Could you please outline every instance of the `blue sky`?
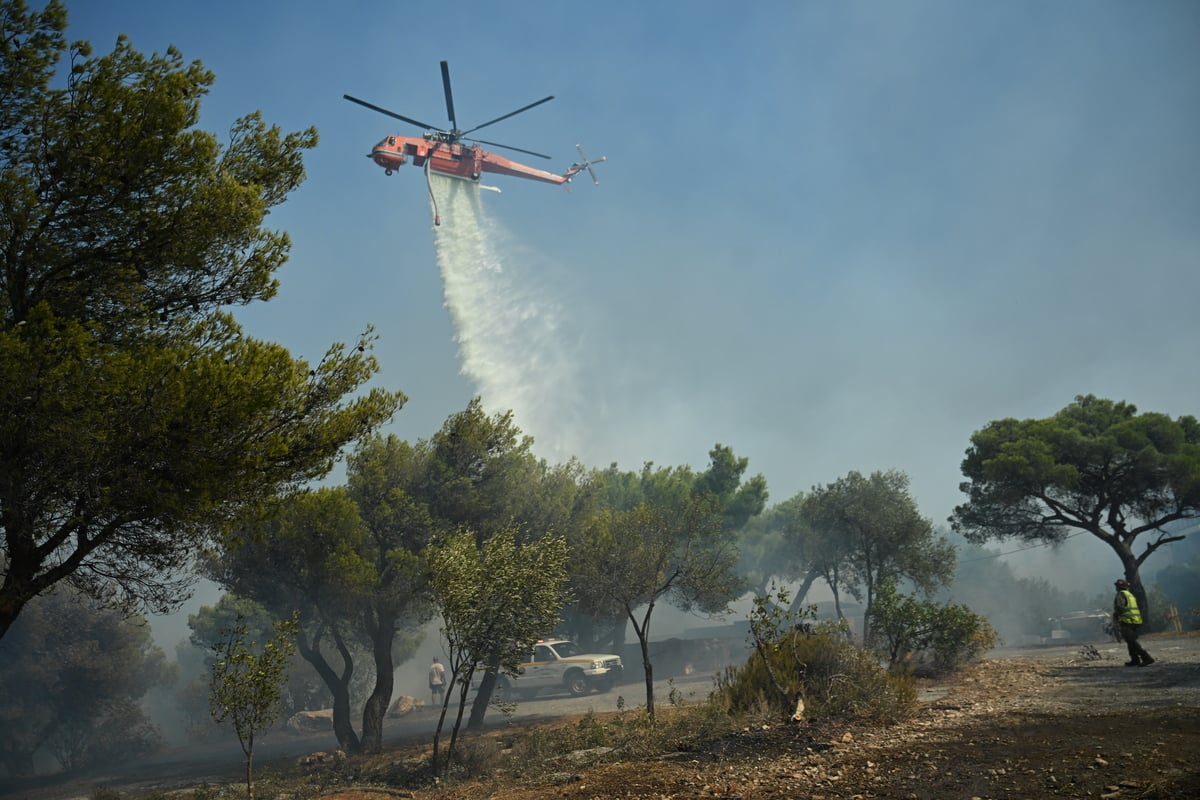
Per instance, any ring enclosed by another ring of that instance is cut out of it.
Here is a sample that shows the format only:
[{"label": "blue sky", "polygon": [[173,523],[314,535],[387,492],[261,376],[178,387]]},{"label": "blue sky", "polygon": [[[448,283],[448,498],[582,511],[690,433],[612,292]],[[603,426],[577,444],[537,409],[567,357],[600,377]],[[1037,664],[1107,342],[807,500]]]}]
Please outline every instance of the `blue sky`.
[{"label": "blue sky", "polygon": [[[215,72],[218,81],[203,106],[201,127],[222,135],[237,116],[256,110],[288,131],[317,126],[322,140],[306,161],[310,178],[268,222],[291,233],[295,244],[276,300],[239,314],[248,330],[315,362],[332,341],[350,341],[369,323],[379,332],[380,383],[411,397],[388,430],[410,440],[428,436],[479,392],[489,410],[516,396],[516,421],[551,461],[573,453],[592,465],[691,464],[701,469],[714,442],[726,443],[768,479],[773,503],[856,470],[899,469],[909,473],[921,511],[941,524],[958,501],[959,465],[971,433],[995,418],[1048,416],[1085,392],[1176,415],[1200,413],[1200,7],[1191,0],[1015,2],[553,2],[481,3],[74,0],[69,35],[107,53],[120,32],[146,53],[174,45]],[[477,333],[493,345],[488,363],[464,375],[466,343],[447,306],[423,174],[410,166],[389,177],[363,157],[385,134],[418,135],[419,131],[342,100],[346,92],[416,119],[446,124],[438,61],[449,60],[459,127],[468,128],[552,93],[556,100],[480,132],[487,139],[553,155],[549,169],[566,168],[579,141],[591,155],[606,155],[599,188],[578,180],[572,190],[509,179],[481,197],[505,272],[494,301],[476,297],[478,316],[509,325],[501,336]]]}]

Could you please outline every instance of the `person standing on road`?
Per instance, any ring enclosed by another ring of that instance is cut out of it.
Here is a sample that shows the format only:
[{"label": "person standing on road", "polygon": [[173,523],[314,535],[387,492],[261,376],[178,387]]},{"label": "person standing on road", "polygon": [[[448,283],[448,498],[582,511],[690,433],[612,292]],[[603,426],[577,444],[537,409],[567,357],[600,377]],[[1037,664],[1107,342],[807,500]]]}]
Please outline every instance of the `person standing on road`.
[{"label": "person standing on road", "polygon": [[438,658],[434,656],[429,672],[428,678],[431,695],[431,699],[433,707],[440,707],[444,696],[445,670]]},{"label": "person standing on road", "polygon": [[1124,579],[1115,580],[1116,593],[1114,604],[1113,618],[1118,624],[1121,635],[1127,646],[1131,661],[1126,662],[1125,666],[1146,666],[1155,662],[1149,654],[1138,642],[1139,629],[1143,621],[1136,599],[1130,589],[1130,585]]}]

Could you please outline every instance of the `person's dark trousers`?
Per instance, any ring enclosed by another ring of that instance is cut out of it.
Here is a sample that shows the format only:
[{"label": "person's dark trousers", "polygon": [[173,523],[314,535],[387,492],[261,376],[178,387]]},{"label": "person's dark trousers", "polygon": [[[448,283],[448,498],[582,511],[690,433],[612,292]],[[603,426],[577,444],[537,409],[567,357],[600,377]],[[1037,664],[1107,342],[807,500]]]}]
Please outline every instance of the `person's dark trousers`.
[{"label": "person's dark trousers", "polygon": [[1126,666],[1144,666],[1154,662],[1154,660],[1138,641],[1138,630],[1139,626],[1126,623],[1120,623],[1120,629],[1122,637],[1127,645],[1130,659]]}]

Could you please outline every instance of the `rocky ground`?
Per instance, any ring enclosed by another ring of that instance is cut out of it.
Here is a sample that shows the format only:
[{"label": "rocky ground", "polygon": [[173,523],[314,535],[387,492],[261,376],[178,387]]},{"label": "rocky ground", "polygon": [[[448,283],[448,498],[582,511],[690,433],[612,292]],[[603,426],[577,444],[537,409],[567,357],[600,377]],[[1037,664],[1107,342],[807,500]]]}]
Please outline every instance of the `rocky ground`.
[{"label": "rocky ground", "polygon": [[695,752],[674,752],[646,761],[625,760],[582,767],[575,765],[518,780],[494,781],[400,793],[357,790],[327,793],[326,800],[379,800],[399,794],[419,800],[590,800],[602,798],[739,798],[757,800],[792,798],[1143,798],[1200,799],[1200,636],[1184,637],[1148,637],[1145,643],[1158,662],[1146,668],[1126,668],[1124,648],[1113,643],[1025,652],[977,663],[950,684],[927,687],[919,714],[909,722],[885,728],[832,722],[751,729]]},{"label": "rocky ground", "polygon": [[[400,797],[416,800],[590,800],[604,798],[740,798],[750,800],[773,798],[1152,798],[1178,800],[1200,798],[1200,635],[1147,637],[1144,642],[1158,662],[1146,668],[1126,668],[1124,648],[1111,642],[1004,653],[971,666],[952,680],[924,685],[919,713],[908,722],[886,727],[829,720],[802,724],[754,725],[702,747],[638,758],[615,752],[584,752],[541,769],[507,770],[488,780],[437,787],[399,779],[405,764],[420,764],[428,748],[395,749],[348,766],[327,761],[266,780],[255,796],[283,800],[381,800]],[[119,787],[117,797],[200,797],[176,783]],[[219,791],[210,784],[204,797],[236,796],[236,784]],[[500,728],[488,732],[499,751],[511,734]],[[571,719],[545,724],[572,725]]]}]

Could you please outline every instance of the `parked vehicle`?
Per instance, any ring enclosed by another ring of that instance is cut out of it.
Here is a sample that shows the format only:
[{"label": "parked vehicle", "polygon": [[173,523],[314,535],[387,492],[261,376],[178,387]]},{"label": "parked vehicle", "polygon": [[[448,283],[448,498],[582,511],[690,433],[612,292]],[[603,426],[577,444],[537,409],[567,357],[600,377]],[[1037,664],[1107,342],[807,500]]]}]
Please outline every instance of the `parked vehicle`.
[{"label": "parked vehicle", "polygon": [[513,696],[528,699],[542,691],[567,691],[573,696],[582,696],[594,691],[608,692],[622,678],[623,668],[620,656],[609,654],[585,653],[576,643],[561,639],[538,640],[531,648],[528,658],[519,665],[517,675],[502,675],[498,678],[495,691],[498,699],[507,699]]}]

